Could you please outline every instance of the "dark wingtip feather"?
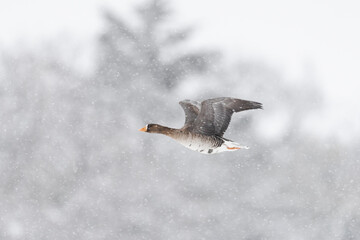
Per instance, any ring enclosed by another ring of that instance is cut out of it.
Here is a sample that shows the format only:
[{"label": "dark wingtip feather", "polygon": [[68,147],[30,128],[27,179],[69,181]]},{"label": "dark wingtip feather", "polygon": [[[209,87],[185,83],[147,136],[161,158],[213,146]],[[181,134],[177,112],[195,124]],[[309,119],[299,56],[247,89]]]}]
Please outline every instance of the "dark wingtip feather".
[{"label": "dark wingtip feather", "polygon": [[248,101],[248,103],[246,107],[248,108],[246,109],[263,109],[263,107],[262,103],[252,101]]},{"label": "dark wingtip feather", "polygon": [[263,107],[262,103],[257,102],[253,102],[254,109],[263,109]]},{"label": "dark wingtip feather", "polygon": [[254,109],[262,109],[262,104],[258,102],[240,99],[232,98],[223,98],[221,102],[228,108],[232,109],[233,112],[237,112]]}]

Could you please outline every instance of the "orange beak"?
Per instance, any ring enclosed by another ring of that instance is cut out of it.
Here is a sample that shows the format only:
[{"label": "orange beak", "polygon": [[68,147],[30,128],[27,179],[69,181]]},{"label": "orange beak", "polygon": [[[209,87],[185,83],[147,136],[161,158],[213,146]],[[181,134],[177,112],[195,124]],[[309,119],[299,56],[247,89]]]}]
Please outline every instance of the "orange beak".
[{"label": "orange beak", "polygon": [[146,132],[147,131],[147,127],[146,126],[140,129],[139,130],[139,131]]}]

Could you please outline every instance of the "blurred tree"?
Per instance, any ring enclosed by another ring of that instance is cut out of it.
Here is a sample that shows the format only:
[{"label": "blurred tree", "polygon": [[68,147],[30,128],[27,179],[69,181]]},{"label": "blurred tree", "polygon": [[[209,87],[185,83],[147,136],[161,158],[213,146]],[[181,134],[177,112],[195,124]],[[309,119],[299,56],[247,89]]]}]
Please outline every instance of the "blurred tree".
[{"label": "blurred tree", "polygon": [[123,88],[140,77],[146,77],[147,81],[159,88],[166,90],[172,89],[175,86],[187,75],[195,73],[202,73],[208,69],[210,60],[212,59],[213,53],[209,52],[194,52],[190,53],[182,52],[172,53],[176,45],[186,42],[190,33],[190,29],[167,32],[163,27],[167,22],[168,17],[170,13],[165,2],[161,0],[151,0],[142,7],[138,8],[137,12],[139,19],[139,27],[135,27],[125,22],[108,11],[104,13],[106,24],[106,31],[100,39],[98,73],[98,77],[104,82],[119,88]]}]

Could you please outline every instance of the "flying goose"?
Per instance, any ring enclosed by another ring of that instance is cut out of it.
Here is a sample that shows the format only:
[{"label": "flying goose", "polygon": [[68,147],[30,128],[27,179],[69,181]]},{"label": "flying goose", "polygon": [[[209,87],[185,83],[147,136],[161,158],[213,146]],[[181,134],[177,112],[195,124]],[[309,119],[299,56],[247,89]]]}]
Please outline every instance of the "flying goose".
[{"label": "flying goose", "polygon": [[184,100],[179,102],[185,113],[185,123],[183,127],[179,129],[175,129],[159,125],[160,124],[149,124],[138,130],[145,132],[162,134],[170,137],[189,149],[205,154],[212,154],[227,151],[234,151],[240,149],[248,149],[248,147],[239,144],[223,137],[224,134],[230,122],[233,113],[253,109],[262,109],[262,103],[226,97],[217,98],[209,99],[200,102],[189,100]]}]

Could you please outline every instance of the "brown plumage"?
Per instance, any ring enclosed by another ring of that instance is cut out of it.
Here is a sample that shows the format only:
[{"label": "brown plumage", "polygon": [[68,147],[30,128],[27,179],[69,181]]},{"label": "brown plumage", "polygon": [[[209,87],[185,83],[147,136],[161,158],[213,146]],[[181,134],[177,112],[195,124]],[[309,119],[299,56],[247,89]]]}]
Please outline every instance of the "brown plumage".
[{"label": "brown plumage", "polygon": [[149,124],[139,130],[145,132],[162,134],[170,137],[177,141],[186,147],[192,150],[207,154],[211,154],[226,151],[232,151],[247,147],[222,137],[229,125],[233,113],[246,110],[262,108],[262,104],[257,102],[225,97],[210,99],[201,102],[186,100],[179,102],[185,113],[185,125],[180,129],[175,129],[155,124]]}]

